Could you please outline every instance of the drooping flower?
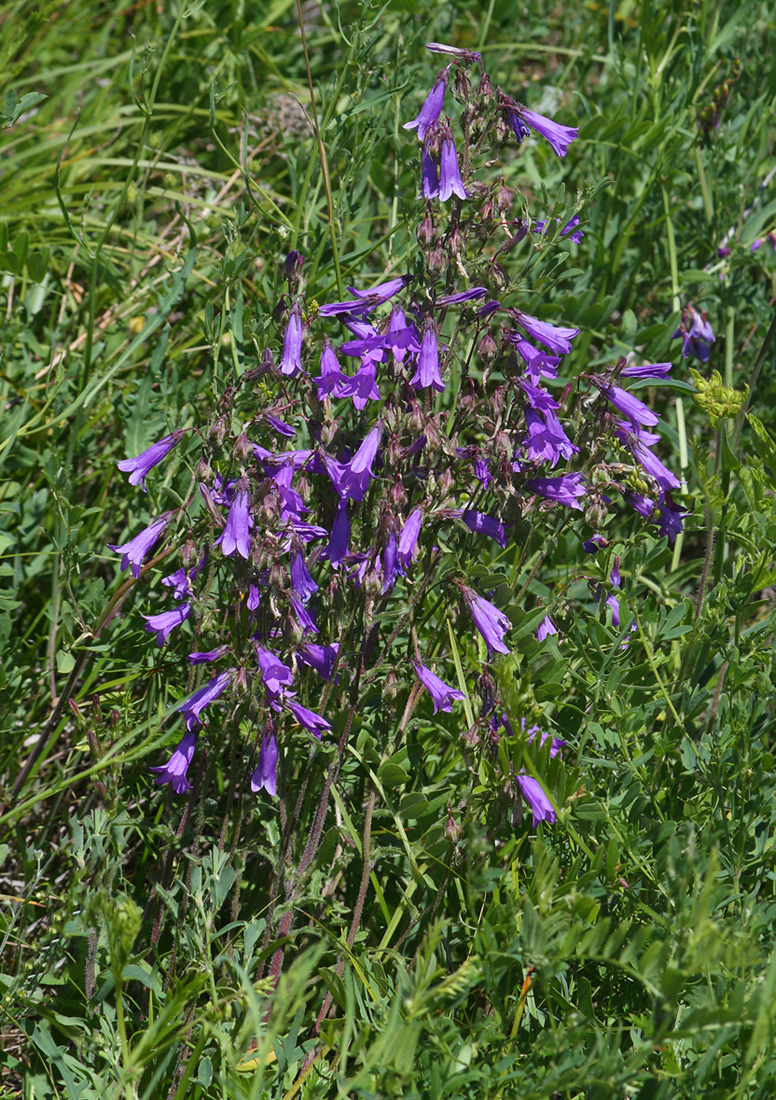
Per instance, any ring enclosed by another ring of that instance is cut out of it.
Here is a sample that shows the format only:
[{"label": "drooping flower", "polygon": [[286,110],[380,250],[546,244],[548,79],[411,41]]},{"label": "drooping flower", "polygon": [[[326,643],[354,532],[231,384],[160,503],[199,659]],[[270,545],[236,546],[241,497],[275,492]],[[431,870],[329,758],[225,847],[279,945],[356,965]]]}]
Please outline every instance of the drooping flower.
[{"label": "drooping flower", "polygon": [[185,603],[174,609],[153,616],[143,615],[146,620],[146,630],[152,633],[156,632],[158,645],[162,647],[167,640],[172,630],[179,625],[189,616],[191,608],[189,603]]},{"label": "drooping flower", "polygon": [[[579,216],[574,216],[564,225],[559,234],[560,237],[568,237],[571,242],[577,243],[581,243],[584,236],[583,231],[574,231],[580,220]],[[549,223],[545,220],[538,220],[532,225],[532,230],[542,235],[546,235]],[[555,222],[560,223],[560,218],[557,218]]]},{"label": "drooping flower", "polygon": [[378,422],[370,431],[350,461],[345,465],[326,458],[326,467],[335,489],[344,501],[350,499],[357,501],[363,501],[373,476],[372,465],[375,459],[383,428],[382,423]]},{"label": "drooping flower", "polygon": [[323,732],[331,729],[331,725],[326,719],[305,707],[289,699],[285,699],[285,705],[297,721],[320,739]]},{"label": "drooping flower", "polygon": [[630,377],[642,380],[659,380],[666,377],[672,369],[673,364],[670,362],[661,362],[663,363],[646,364],[635,366],[627,366],[620,372],[623,377]]},{"label": "drooping flower", "polygon": [[527,135],[529,127],[545,138],[558,156],[565,157],[568,147],[578,136],[578,129],[562,125],[519,104],[505,96],[501,95],[500,100],[508,121],[520,143]]},{"label": "drooping flower", "polygon": [[504,524],[496,518],[472,509],[464,509],[461,515],[462,520],[472,532],[486,535],[498,543],[503,548],[507,548],[508,538]]},{"label": "drooping flower", "polygon": [[130,541],[120,545],[108,544],[110,549],[123,554],[120,570],[124,571],[129,565],[134,578],[139,578],[143,560],[160,536],[169,521],[169,513],[164,513]]},{"label": "drooping flower", "polygon": [[342,376],[337,397],[352,397],[355,408],[360,411],[364,408],[369,400],[379,401],[381,395],[376,383],[376,368],[374,360],[366,359],[353,377]]},{"label": "drooping flower", "polygon": [[603,536],[597,533],[596,533],[582,543],[582,549],[588,554],[594,554],[601,548],[607,548],[610,542]]},{"label": "drooping flower", "polygon": [[341,386],[345,378],[341,371],[337,357],[329,341],[327,339],[322,350],[320,362],[321,375],[312,379],[317,388],[319,401],[328,394],[339,397]]},{"label": "drooping flower", "polygon": [[575,509],[580,510],[579,498],[585,495],[586,490],[581,480],[582,476],[579,471],[553,478],[535,478],[527,479],[525,483],[527,489],[548,499]]},{"label": "drooping flower", "polygon": [[556,814],[553,806],[540,783],[533,777],[525,773],[518,773],[515,777],[521,792],[531,808],[533,816],[533,827],[536,828],[540,822],[545,821],[552,823],[556,822]]},{"label": "drooping flower", "polygon": [[254,525],[249,509],[249,496],[246,483],[242,481],[241,486],[236,492],[230,508],[225,528],[221,535],[215,540],[214,545],[221,545],[222,553],[226,556],[231,556],[237,551],[243,558],[248,559],[250,552],[250,529]]},{"label": "drooping flower", "polygon": [[192,788],[187,779],[187,770],[190,765],[197,739],[197,733],[189,730],[183,737],[165,765],[152,767],[150,771],[161,773],[154,779],[155,784],[171,783],[176,794],[180,794]]},{"label": "drooping flower", "polygon": [[307,567],[304,556],[299,550],[291,555],[290,572],[291,584],[294,591],[301,601],[306,604],[318,588]]},{"label": "drooping flower", "polygon": [[451,133],[448,129],[443,138],[440,157],[440,173],[439,198],[441,202],[448,201],[454,193],[462,200],[466,199],[468,195],[461,178],[454,141]]},{"label": "drooping flower", "polygon": [[485,287],[472,287],[465,291],[445,296],[436,300],[435,308],[445,307],[455,304],[459,304],[484,297],[488,293]]},{"label": "drooping flower", "polygon": [[177,430],[152,445],[136,457],[119,461],[117,465],[119,470],[130,473],[129,484],[134,485],[140,484],[143,491],[147,492],[145,481],[146,476],[151,469],[162,461],[185,433],[183,430]]},{"label": "drooping flower", "polygon": [[277,777],[278,745],[274,732],[263,737],[257,765],[251,776],[250,783],[251,789],[255,794],[264,788],[270,796],[275,797],[277,793]]},{"label": "drooping flower", "polygon": [[404,129],[416,129],[419,140],[424,141],[428,128],[438,120],[443,107],[448,78],[447,70],[445,68],[437,77],[421,108],[417,118],[402,125]]},{"label": "drooping flower", "polygon": [[287,376],[294,377],[301,371],[301,356],[303,337],[303,329],[300,306],[296,304],[291,310],[284,336],[283,353],[279,366],[281,373]]},{"label": "drooping flower", "polygon": [[420,508],[416,508],[410,514],[403,526],[398,542],[398,549],[397,554],[400,568],[403,572],[410,566],[415,555],[417,542],[422,522],[422,512]]},{"label": "drooping flower", "polygon": [[219,659],[228,652],[228,645],[222,645],[213,650],[204,652],[198,651],[193,652],[188,655],[188,659],[191,664],[211,663]]},{"label": "drooping flower", "polygon": [[462,584],[460,588],[472,616],[475,626],[485,641],[489,660],[495,651],[505,654],[509,653],[509,649],[504,643],[504,636],[511,627],[511,623],[507,616],[494,605]]},{"label": "drooping flower", "polygon": [[592,375],[591,379],[602,395],[616,408],[626,416],[635,424],[647,427],[653,427],[657,425],[660,418],[642,402],[632,394],[618,386],[609,384],[602,376]]},{"label": "drooping flower", "polygon": [[423,148],[421,160],[422,194],[427,199],[432,199],[438,197],[439,193],[439,176],[437,163],[431,155],[429,149],[427,142]]},{"label": "drooping flower", "polygon": [[333,672],[339,648],[339,643],[333,643],[323,646],[312,643],[308,643],[300,648],[296,654],[297,661],[312,668],[325,680],[330,680]]},{"label": "drooping flower", "polygon": [[318,629],[311,614],[305,606],[291,593],[288,594],[289,602],[299,631],[303,634],[307,632],[318,633]]},{"label": "drooping flower", "polygon": [[453,688],[442,680],[426,666],[415,660],[413,666],[419,678],[431,695],[435,714],[440,710],[451,713],[453,700],[462,700],[466,697],[463,692]]},{"label": "drooping flower", "polygon": [[[381,594],[384,595],[394,588],[399,572],[399,564],[397,554],[397,540],[395,532],[391,531],[387,537],[383,554],[383,561],[382,565],[383,579]],[[365,559],[364,566],[364,572],[368,563]]]},{"label": "drooping flower", "polygon": [[187,699],[182,702],[175,708],[183,713],[187,728],[190,732],[201,723],[200,715],[203,709],[218,698],[226,688],[231,678],[231,673],[227,671],[215,677],[196,691]]},{"label": "drooping flower", "polygon": [[530,336],[558,354],[566,354],[571,351],[571,342],[578,334],[580,330],[553,325],[517,310],[512,310],[511,313],[519,324],[528,332]]},{"label": "drooping flower", "polygon": [[410,384],[414,389],[419,390],[431,387],[439,392],[443,391],[445,387],[440,374],[439,353],[436,330],[432,322],[427,322],[424,329],[420,350],[417,357],[415,374],[410,380]]}]

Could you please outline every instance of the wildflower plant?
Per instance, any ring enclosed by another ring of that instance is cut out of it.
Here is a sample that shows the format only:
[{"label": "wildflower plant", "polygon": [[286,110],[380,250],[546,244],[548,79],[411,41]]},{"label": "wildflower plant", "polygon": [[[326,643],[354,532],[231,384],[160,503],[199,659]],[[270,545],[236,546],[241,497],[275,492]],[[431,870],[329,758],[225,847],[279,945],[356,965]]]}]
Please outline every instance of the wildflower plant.
[{"label": "wildflower plant", "polygon": [[[549,247],[557,234],[585,248],[580,212],[538,220],[495,167],[498,157],[512,159],[525,141],[547,141],[559,158],[571,155],[578,129],[540,115],[492,86],[478,53],[431,43],[432,54],[446,57],[417,116],[404,127],[417,137],[417,196],[405,196],[417,241],[406,270],[353,281],[344,297],[306,285],[304,257],[297,251],[282,259],[286,291],[276,305],[277,331],[260,360],[220,394],[194,467],[195,487],[177,510],[166,512],[128,542],[110,545],[138,579],[153,548],[172,570],[161,578],[167,604],[145,618],[158,647],[188,646],[189,682],[178,687],[186,730],[166,763],[154,766],[155,782],[196,798],[197,756],[207,749],[235,761],[231,781],[255,798],[278,800],[286,838],[295,828],[291,805],[302,759],[320,760],[328,775],[300,871],[319,843],[331,784],[372,698],[403,700],[399,722],[377,717],[383,760],[396,750],[416,708],[451,714],[443,729],[480,754],[520,816],[530,808],[533,826],[554,822],[561,798],[545,789],[535,764],[558,756],[565,742],[551,734],[552,713],[526,733],[525,714],[505,714],[499,661],[511,653],[513,629],[535,610],[535,635],[562,643],[562,620],[528,594],[520,573],[530,551],[568,528],[589,554],[602,554],[629,512],[672,541],[683,524],[678,480],[660,457],[659,415],[628,386],[659,386],[672,364],[621,361],[561,383],[579,328],[506,271],[506,253]],[[174,431],[119,467],[140,489],[180,453],[181,431]],[[504,736],[519,750],[499,751]],[[617,598],[606,599],[619,623]]]}]

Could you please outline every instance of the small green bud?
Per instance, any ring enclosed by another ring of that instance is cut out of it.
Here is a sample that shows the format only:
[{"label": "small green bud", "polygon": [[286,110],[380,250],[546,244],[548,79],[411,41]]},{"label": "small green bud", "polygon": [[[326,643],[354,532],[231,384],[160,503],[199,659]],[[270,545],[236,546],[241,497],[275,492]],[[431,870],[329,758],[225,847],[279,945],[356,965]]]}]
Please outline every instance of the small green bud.
[{"label": "small green bud", "polygon": [[725,386],[718,371],[713,371],[709,380],[704,379],[697,370],[690,368],[690,372],[697,391],[693,398],[697,405],[706,412],[709,417],[712,428],[716,429],[725,419],[735,417],[743,407],[747,396],[746,390],[738,390]]}]

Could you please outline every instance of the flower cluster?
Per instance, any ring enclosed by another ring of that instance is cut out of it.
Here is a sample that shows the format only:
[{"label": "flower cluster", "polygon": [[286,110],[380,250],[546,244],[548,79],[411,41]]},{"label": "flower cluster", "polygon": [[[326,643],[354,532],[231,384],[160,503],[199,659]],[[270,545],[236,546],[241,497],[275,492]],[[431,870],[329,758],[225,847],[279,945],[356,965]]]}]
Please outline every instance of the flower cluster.
[{"label": "flower cluster", "polygon": [[[127,543],[112,546],[136,579],[158,539],[186,530],[178,568],[162,579],[176,605],[145,619],[161,647],[179,632],[193,631],[197,646],[189,654],[193,682],[200,665],[218,666],[179,706],[187,731],[155,781],[185,792],[206,707],[231,707],[231,728],[249,728],[250,789],[276,795],[279,770],[300,729],[315,738],[327,737],[373,654],[429,699],[435,715],[466,699],[462,685],[450,687],[444,652],[422,652],[415,623],[461,614],[460,644],[472,682],[493,684],[486,665],[509,650],[511,621],[503,592],[479,588],[465,570],[439,569],[444,546],[455,545],[458,562],[475,561],[489,547],[508,548],[516,525],[579,522],[585,549],[594,553],[608,541],[598,531],[619,497],[671,539],[681,527],[682,512],[670,496],[680,483],[656,455],[658,415],[620,383],[660,383],[671,364],[625,365],[588,376],[595,401],[556,382],[579,331],[518,298],[500,262],[504,234],[514,248],[530,233],[582,240],[576,215],[550,234],[546,220],[527,225],[512,214],[513,197],[503,181],[483,182],[476,175],[474,133],[524,140],[536,133],[562,158],[577,135],[577,129],[556,123],[492,88],[477,53],[431,43],[428,49],[449,57],[409,128],[421,141],[418,277],[401,274],[347,287],[347,295],[306,295],[301,254],[291,253],[285,264],[287,291],[278,307],[281,329],[260,366],[223,395],[197,466],[198,490],[177,513],[165,512]],[[118,467],[145,491],[145,476],[170,454],[184,433],[174,432]],[[515,778],[537,822],[554,820],[555,812],[535,778],[523,773]],[[379,626],[395,594],[405,608],[405,634]],[[443,111],[448,90],[466,102],[462,135]],[[489,685],[480,725],[489,731],[497,697]],[[540,640],[558,631],[548,612],[539,629]],[[472,90],[469,67],[479,68],[479,88]]]}]

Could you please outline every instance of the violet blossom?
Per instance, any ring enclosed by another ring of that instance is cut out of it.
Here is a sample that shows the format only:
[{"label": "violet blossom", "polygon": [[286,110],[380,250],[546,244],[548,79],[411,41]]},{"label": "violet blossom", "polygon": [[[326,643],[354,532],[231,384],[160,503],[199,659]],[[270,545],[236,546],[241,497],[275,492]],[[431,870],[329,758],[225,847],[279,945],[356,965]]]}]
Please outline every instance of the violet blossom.
[{"label": "violet blossom", "polygon": [[181,794],[192,787],[187,778],[187,771],[192,759],[197,739],[197,733],[189,730],[183,736],[170,758],[165,765],[152,767],[150,771],[160,773],[154,781],[157,784],[171,783],[176,794]]},{"label": "violet blossom", "polygon": [[403,572],[410,566],[415,556],[417,543],[422,523],[422,512],[420,508],[416,508],[410,514],[403,526],[398,542],[397,553],[400,568]]},{"label": "violet blossom", "polygon": [[517,310],[511,310],[511,314],[520,325],[535,339],[558,354],[566,354],[571,351],[571,342],[579,333],[579,329],[556,326],[532,316]]},{"label": "violet blossom", "polygon": [[296,304],[290,313],[284,336],[283,353],[279,368],[283,375],[294,377],[301,371],[301,356],[303,337],[303,329],[300,306]]},{"label": "violet blossom", "polygon": [[424,331],[419,353],[416,362],[416,372],[410,380],[410,385],[418,391],[430,387],[440,392],[444,391],[445,386],[440,374],[439,353],[436,331],[433,323],[427,321]]},{"label": "violet blossom", "polygon": [[525,483],[527,489],[542,496],[547,499],[567,506],[574,509],[581,510],[579,498],[585,495],[586,489],[581,482],[582,476],[579,471],[553,478],[529,478]]},{"label": "violet blossom", "polygon": [[462,700],[466,697],[463,692],[448,685],[427,667],[418,661],[414,661],[413,666],[419,678],[431,695],[435,714],[440,710],[447,712],[452,712],[452,700]]},{"label": "violet blossom", "polygon": [[440,173],[439,198],[441,202],[446,202],[454,193],[461,201],[469,197],[462,180],[460,174],[455,146],[452,134],[448,129],[443,138],[440,159]]},{"label": "violet blossom", "polygon": [[417,117],[413,120],[402,125],[404,129],[416,129],[418,137],[423,142],[428,128],[438,120],[443,107],[448,78],[447,70],[445,68],[437,77],[421,108]]},{"label": "violet blossom", "polygon": [[313,668],[323,680],[330,681],[332,676],[339,649],[339,643],[331,643],[325,646],[312,643],[308,643],[297,650],[296,658],[299,663]]},{"label": "violet blossom", "polygon": [[139,578],[143,560],[163,532],[169,520],[170,513],[164,513],[127,543],[119,545],[108,544],[109,549],[123,554],[120,570],[124,571],[129,565],[134,578]]},{"label": "violet blossom", "polygon": [[175,709],[183,713],[187,728],[190,732],[201,723],[200,715],[203,709],[218,698],[223,692],[231,680],[231,672],[227,671],[215,677],[206,684],[198,689],[187,699],[178,704]]},{"label": "violet blossom", "polygon": [[485,641],[488,654],[488,659],[492,659],[493,650],[505,654],[509,653],[509,649],[504,643],[504,636],[511,627],[511,623],[507,616],[494,605],[462,584],[460,588],[472,616],[475,626]]},{"label": "violet blossom", "polygon": [[146,630],[152,633],[156,632],[158,645],[162,647],[166,642],[172,630],[183,622],[189,616],[191,608],[189,603],[184,603],[175,609],[150,616],[144,614],[143,617],[146,621]]},{"label": "violet blossom", "polygon": [[320,739],[323,732],[331,730],[331,725],[326,719],[305,707],[289,699],[285,699],[285,705],[299,723]]},{"label": "violet blossom", "polygon": [[256,793],[263,789],[271,796],[275,797],[277,793],[277,777],[278,745],[274,732],[263,737],[257,765],[251,776],[250,781],[251,790]]},{"label": "violet blossom", "polygon": [[243,558],[248,559],[250,551],[250,529],[253,525],[253,520],[249,511],[249,496],[246,481],[242,478],[241,486],[236,493],[230,508],[225,528],[221,535],[216,539],[213,545],[221,545],[222,553],[226,556],[231,556],[237,551]]},{"label": "violet blossom", "polygon": [[184,434],[184,430],[177,430],[152,445],[136,457],[118,461],[117,466],[120,471],[130,473],[129,484],[134,485],[140,484],[143,492],[147,492],[145,481],[146,476],[151,469],[163,460]]}]

